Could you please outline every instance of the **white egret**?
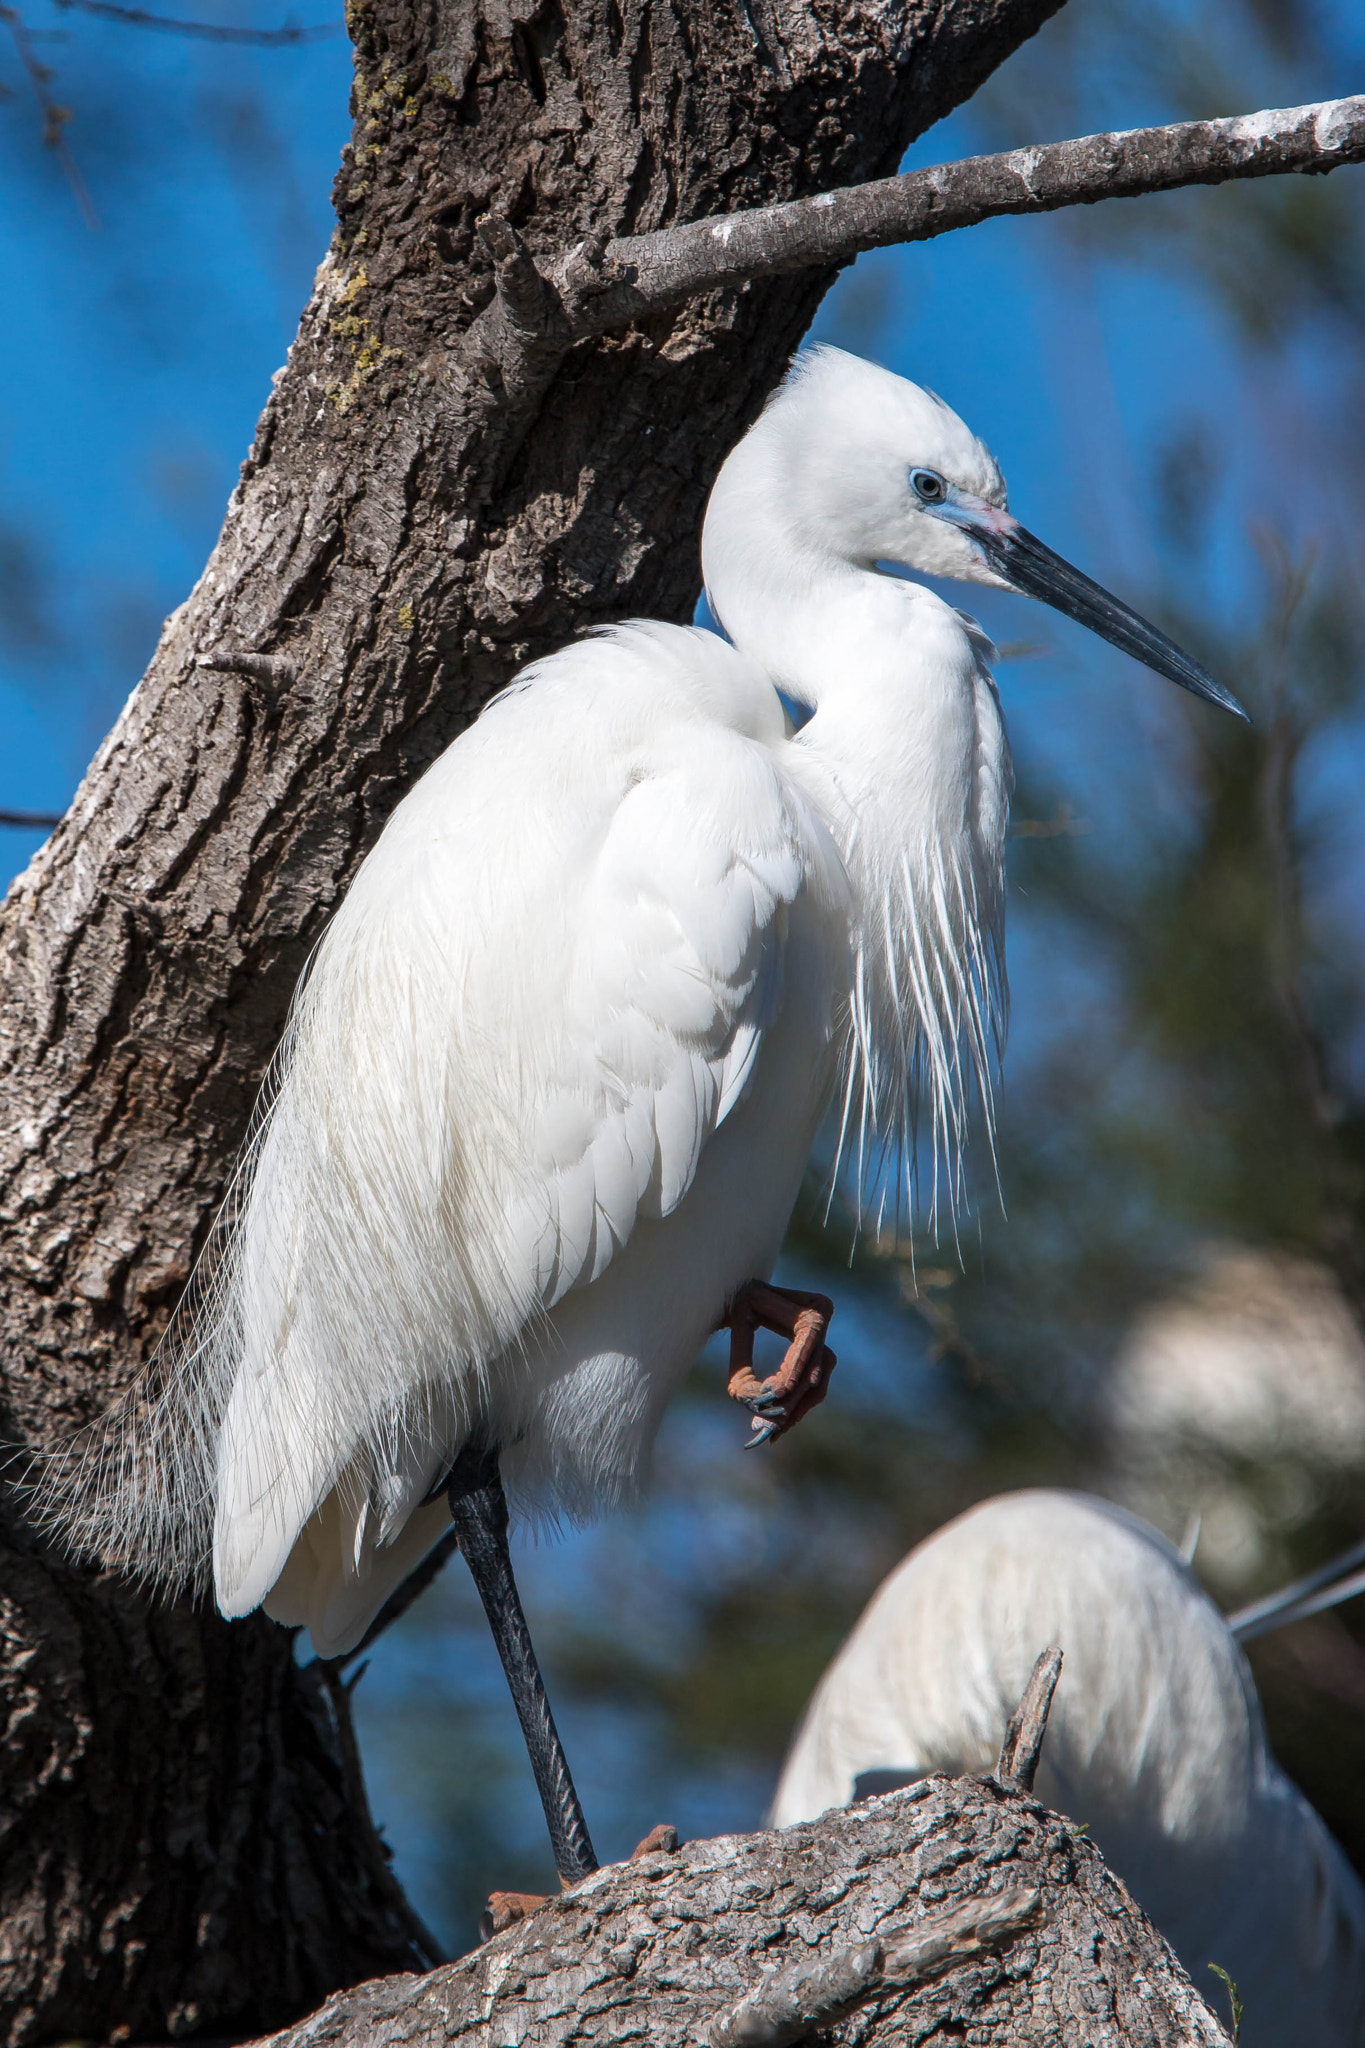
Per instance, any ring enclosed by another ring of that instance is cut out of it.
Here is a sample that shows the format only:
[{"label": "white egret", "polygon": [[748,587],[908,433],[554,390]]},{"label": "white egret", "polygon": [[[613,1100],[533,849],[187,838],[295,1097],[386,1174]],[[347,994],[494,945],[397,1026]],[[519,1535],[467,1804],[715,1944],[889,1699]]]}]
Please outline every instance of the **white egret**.
[{"label": "white egret", "polygon": [[1273,1762],[1250,1670],[1229,1628],[1176,1551],[1151,1527],[1117,1506],[1081,1495],[1038,1490],[992,1499],[946,1526],[911,1553],[880,1587],[816,1691],[795,1739],[772,1808],[773,1824],[786,1826],[936,1770],[955,1775],[993,1769],[1001,1733],[1041,1648],[1056,1643],[1065,1656],[1034,1789],[1041,1802],[1089,1826],[1098,1847],[1165,1935],[1200,1988],[1213,1997],[1212,1963],[1233,1977],[1243,2002],[1242,2048],[1274,2048],[1309,2039],[1319,2048],[1357,2048],[1365,2028],[1365,1890],[1314,1810]]},{"label": "white egret", "polygon": [[[927,588],[878,571],[882,561],[1040,596],[1196,694],[1235,710],[1235,700],[1161,634],[1043,547],[1012,518],[994,458],[942,401],[882,369],[830,349],[807,353],[720,472],[704,522],[703,569],[711,606],[729,636],[638,621],[565,648],[519,675],[399,804],[328,928],[298,993],[267,1101],[209,1260],[145,1388],[49,1490],[76,1539],[165,1581],[211,1577],[221,1611],[306,1625],[320,1655],[343,1653],[454,1516],[515,1690],[565,1881],[595,1867],[511,1582],[503,1481],[526,1513],[586,1515],[632,1494],[665,1406],[712,1329],[732,1329],[732,1392],[751,1408],[758,1442],[788,1429],[827,1387],[829,1302],[767,1284],[821,1115],[841,1088],[844,1143],[867,1169],[910,1145],[920,1084],[953,1192],[971,1082],[989,1107],[988,1048],[1001,1006],[1002,864],[1011,768],[985,635]],[[782,1368],[762,1382],[751,1369],[756,1327],[789,1340]],[[813,714],[796,732],[779,690]]]}]

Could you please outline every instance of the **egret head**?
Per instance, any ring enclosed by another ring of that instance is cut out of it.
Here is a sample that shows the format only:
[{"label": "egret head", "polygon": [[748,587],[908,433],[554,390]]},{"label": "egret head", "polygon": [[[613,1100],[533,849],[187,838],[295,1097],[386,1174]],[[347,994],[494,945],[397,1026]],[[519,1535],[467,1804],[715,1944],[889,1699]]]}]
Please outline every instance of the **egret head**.
[{"label": "egret head", "polygon": [[1005,481],[990,451],[936,395],[872,363],[827,346],[803,352],[754,434],[779,474],[774,477],[802,544],[869,568],[891,561],[928,574],[967,580],[1004,580],[986,567],[965,530],[940,516],[944,503],[959,500],[1003,515],[1007,500]]},{"label": "egret head", "polygon": [[868,569],[889,561],[920,573],[1008,589],[1045,601],[1191,693],[1246,717],[1237,699],[1164,634],[1033,536],[1009,511],[1004,478],[991,452],[938,396],[870,362],[824,346],[804,353],[758,423],[726,464],[712,501],[730,546],[761,503],[782,505],[784,525],[804,557],[823,556]]}]

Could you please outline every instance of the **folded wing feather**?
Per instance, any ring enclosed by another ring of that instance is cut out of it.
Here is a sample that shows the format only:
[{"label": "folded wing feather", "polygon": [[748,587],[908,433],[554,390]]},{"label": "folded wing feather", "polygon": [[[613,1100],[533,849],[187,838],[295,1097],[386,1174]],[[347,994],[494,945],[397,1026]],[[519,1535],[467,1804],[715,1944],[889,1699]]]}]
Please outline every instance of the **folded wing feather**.
[{"label": "folded wing feather", "polygon": [[[830,851],[766,745],[688,700],[690,648],[670,679],[657,631],[642,645],[628,634],[567,649],[487,712],[400,806],[336,916],[296,1010],[290,1058],[249,1197],[239,1252],[243,1344],[220,1443],[214,1577],[224,1612],[245,1613],[278,1586],[280,1618],[332,1615],[353,1636],[415,1559],[397,1539],[440,1468],[493,1403],[535,1410],[535,1346],[518,1340],[571,1289],[592,1284],[627,1244],[638,1216],[667,1217],[688,1192],[705,1143],[742,1097],[781,1001],[786,912]],[[706,663],[741,661],[712,638]]]}]

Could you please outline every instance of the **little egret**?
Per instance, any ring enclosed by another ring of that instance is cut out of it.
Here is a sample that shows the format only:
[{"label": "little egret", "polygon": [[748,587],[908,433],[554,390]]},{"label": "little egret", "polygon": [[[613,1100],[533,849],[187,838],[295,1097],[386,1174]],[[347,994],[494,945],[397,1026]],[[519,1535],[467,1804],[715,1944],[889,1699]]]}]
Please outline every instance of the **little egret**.
[{"label": "little egret", "polygon": [[771,1820],[782,1827],[939,1770],[955,1775],[993,1769],[1001,1734],[1041,1649],[1055,1643],[1065,1655],[1034,1790],[1043,1803],[1089,1826],[1098,1847],[1162,1931],[1205,1996],[1216,1999],[1211,1963],[1235,1980],[1244,2008],[1242,2048],[1275,2048],[1310,2039],[1317,2048],[1358,2048],[1365,2025],[1365,1890],[1314,1810],[1273,1762],[1250,1672],[1230,1630],[1177,1552],[1148,1525],[1114,1505],[1078,1494],[1034,1490],[989,1500],[936,1533],[900,1564],[875,1595],[808,1706],[778,1787]]},{"label": "little egret", "polygon": [[[989,1045],[1002,1020],[1002,862],[1011,774],[987,639],[971,619],[880,563],[1026,592],[1051,603],[1195,694],[1236,711],[1236,701],[1162,634],[1044,547],[1011,516],[995,459],[941,400],[874,365],[826,348],[806,354],[721,470],[704,521],[703,570],[711,609],[727,634],[637,621],[572,645],[526,669],[447,750],[394,812],[316,949],[224,1219],[148,1383],[48,1491],[74,1538],[165,1582],[211,1577],[221,1611],[306,1625],[320,1656],[344,1653],[454,1518],[513,1686],[565,1883],[596,1867],[511,1579],[504,1480],[523,1513],[586,1516],[633,1493],[664,1409],[710,1331],[731,1329],[731,1392],[752,1410],[755,1442],[777,1437],[825,1394],[830,1302],[768,1284],[821,1114],[839,1093],[843,1147],[869,1175],[910,1154],[921,1086],[953,1198],[970,1093],[989,1109]],[[752,1345],[760,1327],[788,1340],[779,1371],[757,1378]],[[810,711],[798,731],[778,692]]]}]

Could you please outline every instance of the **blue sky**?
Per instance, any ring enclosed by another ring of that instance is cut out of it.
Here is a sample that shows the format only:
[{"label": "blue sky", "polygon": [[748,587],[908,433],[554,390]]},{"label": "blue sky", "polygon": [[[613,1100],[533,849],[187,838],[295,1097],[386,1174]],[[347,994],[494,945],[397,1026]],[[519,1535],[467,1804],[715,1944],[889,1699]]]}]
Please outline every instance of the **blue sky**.
[{"label": "blue sky", "polygon": [[[149,655],[161,622],[200,572],[274,372],[282,360],[330,233],[329,186],[348,126],[349,47],[344,39],[268,52],[206,46],[63,13],[41,0],[30,23],[70,39],[38,47],[56,73],[54,92],[73,109],[69,140],[101,223],[88,230],[52,153],[42,147],[40,118],[13,54],[0,43],[0,80],[14,95],[0,104],[0,272],[7,281],[0,347],[0,547],[17,548],[30,617],[6,634],[0,614],[0,805],[61,807]],[[32,836],[8,832],[0,843],[6,880],[34,846]]]}]

